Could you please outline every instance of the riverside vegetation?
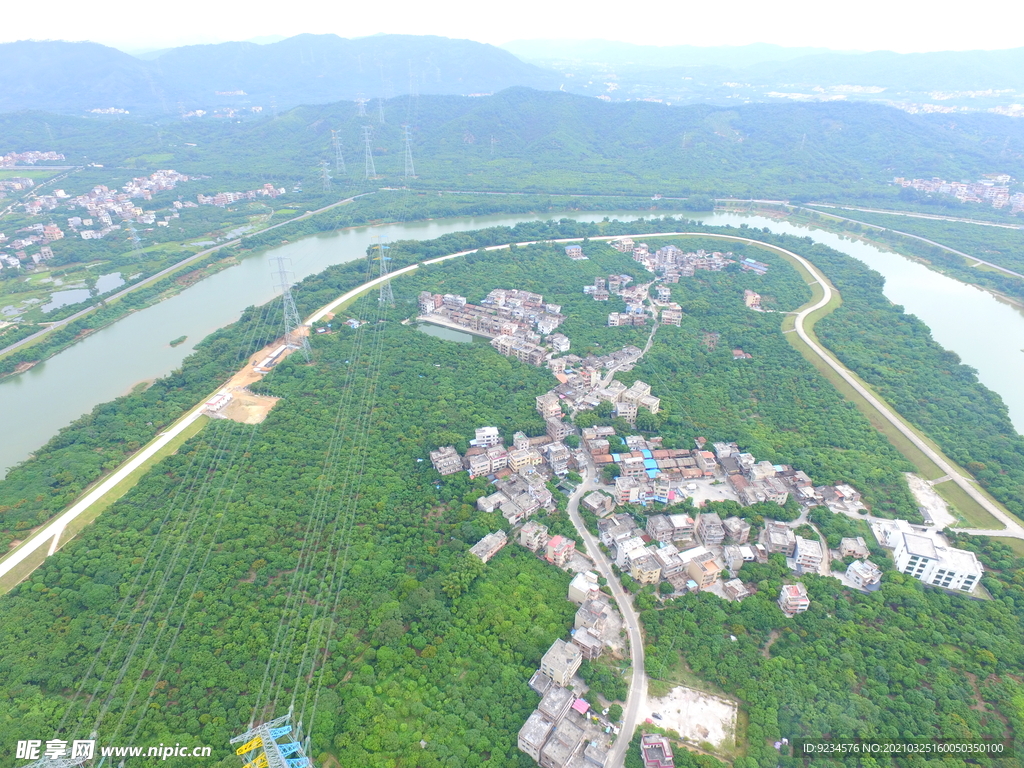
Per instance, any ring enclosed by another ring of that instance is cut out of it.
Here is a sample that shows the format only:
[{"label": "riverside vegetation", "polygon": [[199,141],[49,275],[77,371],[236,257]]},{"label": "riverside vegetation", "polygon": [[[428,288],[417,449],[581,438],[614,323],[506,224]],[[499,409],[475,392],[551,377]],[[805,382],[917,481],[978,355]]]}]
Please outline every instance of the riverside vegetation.
[{"label": "riverside vegetation", "polygon": [[[569,630],[573,607],[564,599],[568,577],[512,544],[481,569],[465,558],[467,545],[505,522],[472,506],[486,484],[460,475],[440,479],[423,459],[434,446],[465,442],[473,425],[494,424],[504,433],[544,431],[532,399],[552,385],[549,373],[500,356],[485,345],[445,343],[396,322],[415,313],[419,289],[461,293],[473,300],[502,285],[542,292],[571,316],[564,327],[578,353],[643,341],[642,329],[604,327],[604,315],[616,307],[582,296],[582,286],[611,271],[642,275],[634,262],[605,245],[588,242],[589,261],[569,263],[556,245],[477,253],[395,279],[396,308],[363,328],[313,336],[314,364],[290,356],[257,389],[282,399],[261,426],[214,421],[0,602],[0,724],[50,734],[67,711],[97,713],[73,692],[98,687],[111,698],[104,735],[122,715],[139,743],[200,738],[227,757],[227,740],[248,722],[278,623],[297,619],[285,597],[307,540],[318,572],[328,570],[341,542],[349,551],[337,612],[318,618],[333,637],[313,678],[322,689],[316,717],[307,724],[317,758],[333,755],[342,765],[528,766],[515,747],[515,735],[535,701],[525,683],[549,643]],[[882,592],[862,599],[810,578],[812,610],[784,625],[768,602],[783,574],[775,562],[742,573],[760,592],[737,606],[703,594],[643,613],[651,644],[649,672],[663,674],[682,651],[695,672],[741,698],[750,717],[746,766],[774,766],[779,758],[764,740],[795,731],[806,713],[806,735],[876,726],[882,717],[932,732],[982,734],[1018,727],[1019,607],[1017,575],[992,571],[985,582],[1002,584],[998,601],[977,603],[935,592],[891,573]],[[781,314],[751,312],[742,305],[743,288],[755,287],[771,309],[789,311],[809,299],[809,289],[784,259],[738,243],[727,247],[770,264],[764,277],[733,271],[685,278],[671,290],[686,312],[682,328],[661,327],[647,359],[634,371],[662,394],[664,410],[650,426],[682,445],[698,435],[739,441],[759,455],[795,464],[823,483],[844,479],[860,485],[878,514],[913,515],[914,503],[899,475],[905,461],[788,343],[780,331]],[[38,523],[207,393],[278,332],[274,309],[264,307],[205,340],[179,371],[78,421],[0,484],[5,528]],[[832,334],[860,327],[881,350],[903,342],[926,365],[941,361],[946,391],[965,400],[978,383],[880,295],[880,278],[857,261],[803,239],[721,227],[790,248],[817,263],[845,296],[866,303],[879,320],[863,326],[854,311],[830,317]],[[628,223],[542,222],[393,244],[394,266],[502,242],[647,231],[652,234],[696,227],[676,219]],[[304,314],[368,278],[373,262],[341,264],[303,281],[294,292]],[[352,525],[339,539],[310,537],[308,526],[318,510],[341,510]],[[979,701],[991,703],[1008,722],[966,704],[961,683],[977,677]],[[140,640],[129,660],[101,638],[111,628]],[[346,311],[373,320],[381,309],[371,294]],[[1008,471],[991,484],[992,494],[1010,495],[1018,476]],[[992,426],[1006,419],[996,398],[981,401]],[[895,394],[926,386],[919,378],[893,378]],[[299,662],[288,658],[283,696],[291,696]],[[785,630],[766,660],[761,652],[773,627]],[[124,666],[124,688],[115,689],[104,669]],[[354,427],[334,444],[334,424],[365,425],[365,438]],[[696,237],[679,245],[723,249],[723,242]],[[963,451],[995,449],[980,434]],[[705,348],[706,331],[722,334],[716,349]],[[988,548],[982,560],[1007,562],[1005,554]],[[173,632],[143,619],[150,608]],[[733,361],[733,344],[755,356]],[[186,545],[199,560],[172,557]],[[168,588],[143,589],[151,575]],[[360,472],[343,474],[355,456]],[[952,409],[953,420],[978,416]]]}]

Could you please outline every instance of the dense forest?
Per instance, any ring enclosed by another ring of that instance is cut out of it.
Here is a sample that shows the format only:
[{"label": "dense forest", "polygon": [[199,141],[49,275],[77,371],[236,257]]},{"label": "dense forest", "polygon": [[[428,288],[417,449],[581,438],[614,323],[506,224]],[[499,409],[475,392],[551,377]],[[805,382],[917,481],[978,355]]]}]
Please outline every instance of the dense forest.
[{"label": "dense forest", "polygon": [[[46,147],[65,152],[71,162],[93,162],[138,168],[171,167],[183,173],[209,175],[223,183],[301,182],[316,189],[319,160],[334,161],[330,130],[338,130],[349,171],[334,175],[364,189],[399,183],[417,188],[436,189],[685,196],[694,194],[833,200],[897,201],[899,192],[887,184],[893,176],[971,178],[998,171],[1024,178],[1020,157],[1024,140],[1016,121],[996,115],[962,115],[953,123],[937,115],[911,115],[889,107],[860,103],[749,104],[728,108],[703,105],[679,106],[640,102],[614,103],[563,93],[511,88],[487,97],[434,96],[400,97],[382,102],[383,113],[360,117],[353,102],[299,107],[277,115],[241,120],[166,121],[157,124],[64,117],[37,112],[0,115],[0,131],[13,149]],[[363,127],[371,128],[376,171],[383,179],[365,182]],[[404,126],[409,126],[418,179],[404,179]]]},{"label": "dense forest", "polygon": [[[984,581],[1000,599],[976,600],[925,587],[913,579],[889,570],[879,592],[865,595],[841,588],[834,580],[813,576],[804,577],[812,601],[810,611],[788,620],[773,602],[789,572],[776,556],[768,565],[746,564],[739,577],[756,584],[758,592],[740,603],[726,603],[710,595],[685,596],[663,608],[642,613],[649,641],[647,664],[651,675],[664,676],[683,659],[696,674],[743,700],[748,715],[746,756],[736,759],[737,768],[800,764],[804,761],[782,756],[771,745],[779,739],[815,738],[1012,740],[1024,725],[1020,677],[1024,663],[1019,637],[1024,626],[1024,602],[1017,571],[1006,576],[991,571]],[[1020,765],[1020,756],[1012,760],[977,760],[982,765]],[[881,757],[859,765],[907,764]],[[842,765],[820,757],[813,764]]]},{"label": "dense forest", "polygon": [[[301,702],[317,759],[332,754],[342,765],[527,766],[514,735],[537,700],[525,685],[543,650],[572,623],[566,576],[512,544],[482,569],[464,556],[468,545],[505,522],[472,506],[486,486],[463,475],[440,479],[423,459],[436,445],[465,444],[474,426],[497,424],[504,434],[543,431],[533,398],[551,386],[550,374],[502,357],[485,345],[440,341],[396,321],[415,315],[418,290],[462,293],[472,301],[501,285],[536,290],[563,307],[574,352],[605,351],[645,339],[644,329],[605,328],[604,315],[621,307],[584,297],[581,286],[613,271],[642,276],[635,262],[602,244],[588,241],[586,262],[569,262],[558,246],[541,245],[477,254],[419,270],[394,282],[396,305],[390,312],[371,294],[345,312],[371,322],[314,337],[314,364],[292,356],[257,387],[283,399],[256,428],[215,420],[0,603],[0,722],[51,734],[100,720],[103,739],[141,743],[196,740],[220,748],[254,716],[270,717],[292,700]],[[776,562],[744,572],[760,593],[738,605],[699,595],[643,615],[651,643],[650,672],[662,676],[683,651],[693,671],[745,700],[750,717],[747,767],[779,760],[766,742],[780,733],[888,733],[890,721],[927,733],[1003,734],[1000,718],[963,701],[968,694],[990,703],[1015,727],[1020,633],[1016,576],[991,575],[994,603],[945,596],[891,574],[878,595],[852,598],[825,581],[809,580],[815,608],[785,625],[772,603],[784,572]],[[738,441],[760,457],[796,465],[821,483],[845,480],[858,486],[880,514],[914,515],[914,504],[898,473],[908,465],[778,332],[782,314],[752,312],[743,306],[743,288],[755,288],[771,310],[789,311],[809,299],[809,290],[788,263],[768,251],[735,245],[770,266],[764,277],[734,270],[685,278],[670,288],[685,312],[682,328],[661,327],[649,357],[630,375],[650,381],[665,408],[649,426],[682,446],[697,436]],[[215,387],[277,328],[276,307],[268,305],[207,340],[176,374],[79,420],[0,484],[6,528],[36,523]],[[948,393],[983,391],[967,370],[933,354],[934,343],[880,295],[880,278],[857,262],[806,240],[744,231],[808,255],[832,278],[848,303],[819,329],[835,334],[863,330],[862,347],[923,356],[920,364],[951,371]],[[656,219],[632,223],[539,222],[392,244],[394,266],[508,241],[695,228],[680,220]],[[363,261],[336,266],[303,281],[294,291],[303,315],[363,281],[376,265]],[[1013,476],[980,474],[994,492],[1008,493]],[[992,429],[999,426],[998,402],[983,400]],[[696,237],[679,246],[723,248],[720,241]],[[985,449],[993,438],[978,434],[968,449]],[[774,629],[781,630],[766,659],[762,652]],[[979,414],[953,411],[950,418],[979,420]],[[754,356],[734,361],[733,345]],[[911,392],[920,380],[893,381]],[[551,530],[568,527],[556,513]]]},{"label": "dense forest", "polygon": [[[514,747],[514,735],[536,702],[525,684],[547,645],[567,632],[574,607],[565,598],[568,576],[513,546],[483,568],[466,559],[466,547],[503,520],[478,514],[471,505],[481,490],[461,477],[437,488],[431,464],[418,462],[430,448],[478,422],[524,428],[533,420],[533,399],[546,377],[536,369],[524,369],[482,345],[459,346],[430,338],[384,318],[361,329],[316,337],[316,365],[282,364],[263,388],[284,399],[261,427],[215,422],[1,603],[5,689],[0,700],[0,722],[52,734],[59,723],[87,722],[105,710],[100,738],[148,743],[198,738],[227,756],[227,738],[244,729],[253,708],[296,697],[308,705],[306,723],[318,759],[333,753],[343,765],[526,765]],[[288,646],[273,643],[280,632],[303,659],[278,660]],[[307,654],[317,654],[313,693],[303,677],[310,672]],[[285,598],[298,588],[310,597],[306,609]],[[314,630],[329,633],[322,647],[306,636]],[[133,655],[115,639],[136,636]],[[122,664],[127,676],[119,688],[113,681]]]}]

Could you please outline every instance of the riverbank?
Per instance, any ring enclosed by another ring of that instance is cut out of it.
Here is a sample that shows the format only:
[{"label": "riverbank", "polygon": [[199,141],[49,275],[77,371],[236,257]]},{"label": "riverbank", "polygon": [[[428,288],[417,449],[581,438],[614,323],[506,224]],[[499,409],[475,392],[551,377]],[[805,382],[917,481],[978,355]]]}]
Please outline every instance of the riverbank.
[{"label": "riverbank", "polygon": [[[794,330],[807,351],[815,355],[848,385],[848,391],[859,397],[858,408],[873,408],[877,418],[885,420],[934,464],[929,474],[941,470],[982,510],[1006,525],[1006,530],[992,530],[991,534],[1024,538],[1024,528],[1006,511],[972,485],[968,475],[906,422],[866,384],[861,381],[813,336],[813,325],[823,316],[820,312],[835,310],[838,293],[826,276],[806,258],[776,245],[737,235],[684,231],[657,233],[658,237],[709,238],[746,243],[778,253],[792,263],[814,286],[811,300],[794,315],[787,316],[785,322],[792,320],[792,328],[780,327],[780,333]],[[24,579],[43,559],[30,557],[42,549],[46,541],[53,540],[50,555],[62,541],[66,526],[87,511],[114,487],[123,483],[129,475],[199,417],[204,403],[222,389],[222,385],[173,426],[127,460],[111,475],[54,520],[30,536],[16,550],[0,561],[0,579],[8,574],[13,579]],[[389,275],[372,279],[347,291],[309,315],[303,324],[309,329],[348,302],[385,282],[428,266],[473,253],[480,249],[471,249],[403,266]],[[485,250],[494,251],[533,245],[540,241],[525,241],[517,243],[488,246]],[[582,242],[584,237],[550,239],[543,242],[560,243]],[[608,235],[588,238],[607,241],[624,235]],[[248,360],[242,373],[252,379]],[[630,237],[644,237],[646,233]]]}]

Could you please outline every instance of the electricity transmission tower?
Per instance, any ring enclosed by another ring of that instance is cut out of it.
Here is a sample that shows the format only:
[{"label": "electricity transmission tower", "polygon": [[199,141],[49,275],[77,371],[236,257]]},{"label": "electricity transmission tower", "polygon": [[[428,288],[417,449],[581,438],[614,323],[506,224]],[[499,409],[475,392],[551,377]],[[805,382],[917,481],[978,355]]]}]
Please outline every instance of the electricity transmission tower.
[{"label": "electricity transmission tower", "polygon": [[[306,755],[301,740],[279,743],[278,739],[293,732],[293,727],[290,723],[291,713],[289,715],[269,721],[253,728],[230,740],[231,745],[242,744],[236,750],[237,755],[246,755],[247,762],[243,768],[311,768],[312,762]],[[300,739],[301,722],[293,738]]]},{"label": "electricity transmission tower", "polygon": [[339,134],[340,132],[332,129],[332,143],[335,154],[335,172],[343,175],[347,175],[341,140]]},{"label": "electricity transmission tower", "polygon": [[411,134],[407,125],[404,130],[405,134],[405,179],[417,178],[414,167],[411,146]]},{"label": "electricity transmission tower", "polygon": [[330,174],[328,161],[322,160],[320,164],[320,176],[322,183],[324,193],[329,193],[332,189],[331,175]]},{"label": "electricity transmission tower", "polygon": [[130,239],[132,243],[133,253],[136,255],[142,255],[142,249],[141,245],[142,241],[136,229],[133,225],[127,225],[130,233]]},{"label": "electricity transmission tower", "polygon": [[375,179],[377,176],[374,163],[372,151],[372,130],[370,126],[364,126],[363,130],[365,146],[365,179]]},{"label": "electricity transmission tower", "polygon": [[379,123],[383,125],[385,121],[383,106],[383,102],[381,97],[378,97],[378,111]]},{"label": "electricity transmission tower", "polygon": [[377,247],[380,262],[379,271],[379,275],[383,280],[380,286],[379,302],[384,305],[394,307],[394,298],[392,289],[389,278],[390,274],[390,257],[385,254],[389,250],[389,246],[383,244],[378,237]]},{"label": "electricity transmission tower", "polygon": [[361,94],[356,100],[358,108],[358,117],[366,117],[366,103],[367,99],[363,98]]},{"label": "electricity transmission tower", "polygon": [[301,350],[307,363],[310,359],[310,349],[307,336],[299,331],[302,326],[291,291],[292,280],[287,257],[283,256],[278,256],[271,259],[272,263],[276,262],[275,281],[275,287],[282,291],[282,299],[285,344],[293,348]]}]

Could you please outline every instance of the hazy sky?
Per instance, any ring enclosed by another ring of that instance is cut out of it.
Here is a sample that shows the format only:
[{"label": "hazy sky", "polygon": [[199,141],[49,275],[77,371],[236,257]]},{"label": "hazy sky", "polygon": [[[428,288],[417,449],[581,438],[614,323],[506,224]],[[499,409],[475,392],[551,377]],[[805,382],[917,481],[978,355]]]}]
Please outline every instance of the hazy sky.
[{"label": "hazy sky", "polygon": [[1011,48],[1024,45],[1019,25],[1007,17],[1017,4],[1002,0],[979,7],[976,15],[968,9],[947,10],[939,3],[905,0],[863,0],[852,5],[809,0],[775,3],[762,0],[735,0],[727,4],[689,0],[651,0],[638,6],[601,0],[587,3],[560,3],[547,0],[519,0],[510,4],[460,0],[431,2],[405,0],[286,4],[257,0],[245,3],[190,0],[147,4],[132,0],[109,0],[98,6],[76,0],[56,0],[44,6],[26,2],[6,2],[0,30],[0,43],[21,39],[91,40],[130,50],[308,32],[357,37],[379,33],[432,34],[498,44],[519,38],[575,39],[600,38],[647,44],[737,45],[758,42],[852,50],[922,51]]}]

